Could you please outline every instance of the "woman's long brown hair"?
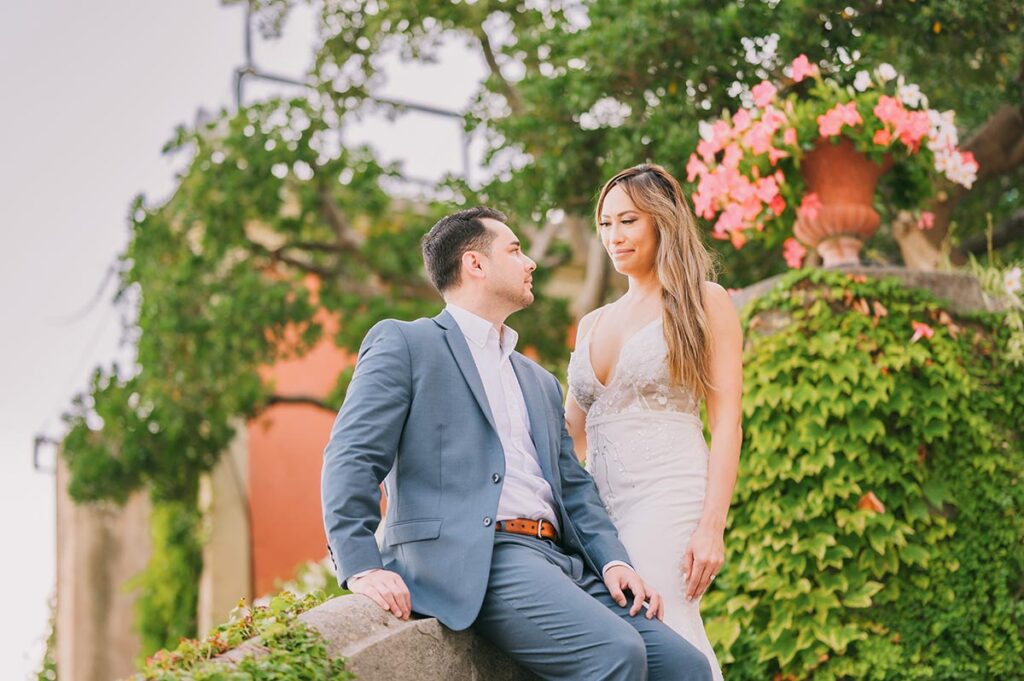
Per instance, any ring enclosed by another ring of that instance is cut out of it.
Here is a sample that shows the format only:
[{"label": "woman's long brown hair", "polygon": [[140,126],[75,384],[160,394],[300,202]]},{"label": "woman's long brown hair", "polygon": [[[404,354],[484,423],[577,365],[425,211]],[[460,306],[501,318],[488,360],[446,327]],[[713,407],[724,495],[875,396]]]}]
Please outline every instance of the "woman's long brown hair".
[{"label": "woman's long brown hair", "polygon": [[663,328],[668,351],[667,358],[670,376],[674,383],[692,388],[698,396],[705,397],[712,388],[710,381],[710,358],[711,342],[708,319],[704,307],[704,284],[714,273],[712,257],[701,239],[694,216],[685,198],[679,182],[660,165],[644,164],[621,171],[605,184],[598,198],[595,219],[600,224],[604,200],[611,189],[619,185],[637,208],[651,216],[658,239],[656,259],[656,273],[662,288]]}]

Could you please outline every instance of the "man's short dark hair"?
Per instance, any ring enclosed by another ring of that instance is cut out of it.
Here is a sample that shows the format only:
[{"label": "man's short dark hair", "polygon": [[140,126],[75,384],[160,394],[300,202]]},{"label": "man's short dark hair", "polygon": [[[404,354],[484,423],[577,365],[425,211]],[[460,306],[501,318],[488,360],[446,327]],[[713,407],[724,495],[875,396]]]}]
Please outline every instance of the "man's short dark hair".
[{"label": "man's short dark hair", "polygon": [[421,240],[421,247],[426,270],[432,284],[441,294],[461,283],[461,260],[464,253],[473,250],[485,252],[489,250],[496,235],[483,224],[482,219],[488,218],[507,223],[507,217],[499,211],[483,206],[480,206],[451,214],[440,219]]}]

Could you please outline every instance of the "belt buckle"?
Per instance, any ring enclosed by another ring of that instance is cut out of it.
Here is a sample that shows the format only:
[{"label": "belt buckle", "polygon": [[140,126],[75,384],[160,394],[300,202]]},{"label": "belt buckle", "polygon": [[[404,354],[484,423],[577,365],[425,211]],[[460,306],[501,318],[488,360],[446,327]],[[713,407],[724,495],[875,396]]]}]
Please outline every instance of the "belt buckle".
[{"label": "belt buckle", "polygon": [[543,539],[542,534],[543,525],[544,521],[543,519],[539,519],[538,521],[537,528],[537,532],[536,537],[539,539]]}]

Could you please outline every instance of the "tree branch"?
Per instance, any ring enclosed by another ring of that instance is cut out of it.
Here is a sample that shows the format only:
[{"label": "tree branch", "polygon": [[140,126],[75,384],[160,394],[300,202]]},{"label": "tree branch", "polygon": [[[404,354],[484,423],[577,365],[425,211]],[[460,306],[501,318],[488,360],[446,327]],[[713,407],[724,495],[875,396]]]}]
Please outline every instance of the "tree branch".
[{"label": "tree branch", "polygon": [[347,247],[355,251],[362,246],[365,240],[362,236],[351,229],[344,216],[335,203],[326,184],[320,184],[318,191],[321,211],[325,220],[336,235],[337,243],[341,248]]},{"label": "tree branch", "polygon": [[481,47],[483,55],[492,76],[498,80],[501,89],[514,115],[521,115],[524,109],[523,104],[518,92],[502,73],[489,38],[484,28],[480,26],[475,32]]},{"label": "tree branch", "polygon": [[531,242],[528,254],[530,258],[537,262],[546,260],[549,249],[554,238],[562,226],[562,223],[548,223],[541,230],[534,229],[530,236]]},{"label": "tree branch", "polygon": [[255,241],[250,241],[251,246],[255,250],[268,257],[273,261],[288,265],[309,273],[315,274],[324,279],[330,279],[336,277],[341,273],[339,268],[326,268],[285,254],[284,252],[289,246],[284,246],[274,249],[269,248]]},{"label": "tree branch", "polygon": [[599,238],[592,234],[589,243],[585,278],[581,289],[571,307],[572,316],[577,320],[601,304],[608,281],[609,267],[609,259]]},{"label": "tree branch", "polygon": [[273,394],[268,399],[266,405],[268,407],[280,404],[298,404],[316,407],[332,413],[336,413],[337,407],[328,404],[320,398],[306,395],[285,395]]}]

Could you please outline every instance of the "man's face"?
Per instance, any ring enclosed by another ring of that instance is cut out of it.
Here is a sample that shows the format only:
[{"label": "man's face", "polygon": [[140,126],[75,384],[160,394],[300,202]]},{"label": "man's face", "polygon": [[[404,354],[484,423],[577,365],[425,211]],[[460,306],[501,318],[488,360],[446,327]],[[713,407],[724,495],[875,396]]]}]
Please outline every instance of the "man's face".
[{"label": "man's face", "polygon": [[507,225],[495,219],[483,218],[482,222],[488,230],[495,234],[488,253],[482,254],[481,265],[486,275],[485,288],[495,299],[511,304],[517,310],[529,306],[534,300],[532,285],[532,273],[536,268],[536,263],[522,252],[519,240]]}]

